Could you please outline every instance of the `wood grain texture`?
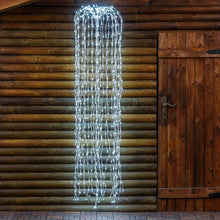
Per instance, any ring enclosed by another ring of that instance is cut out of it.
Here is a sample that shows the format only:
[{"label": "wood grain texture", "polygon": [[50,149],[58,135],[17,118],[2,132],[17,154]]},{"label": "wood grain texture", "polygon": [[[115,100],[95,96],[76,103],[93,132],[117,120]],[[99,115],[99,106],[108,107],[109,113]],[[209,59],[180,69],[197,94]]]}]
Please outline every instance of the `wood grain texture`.
[{"label": "wood grain texture", "polygon": [[5,1],[1,1],[0,4],[0,12],[8,10],[12,8],[27,4],[30,4],[37,1],[38,0],[9,0]]},{"label": "wood grain texture", "polygon": [[[184,4],[186,5],[157,5],[155,8],[155,5],[148,5],[147,7],[143,7],[143,5],[135,5],[135,7],[129,7],[125,5],[117,5],[116,7],[120,12],[122,14],[162,14],[160,13],[167,14],[174,14],[178,13],[183,14],[193,13],[194,15],[198,13],[199,14],[215,14],[220,12],[220,7],[217,3],[217,5],[190,5]],[[43,14],[47,13],[52,14],[72,14],[75,10],[79,8],[79,6],[74,5],[70,6],[60,5],[59,7],[53,6],[47,6],[41,7],[34,5],[30,5],[32,6],[26,6],[26,10],[22,10],[24,9],[19,7],[17,8],[9,11],[9,14],[30,14],[31,9],[34,13]]]},{"label": "wood grain texture", "polygon": [[197,187],[193,188],[179,188],[159,189],[158,196],[160,198],[179,198],[183,199],[190,198],[209,198],[209,193],[215,193],[219,192],[220,188],[218,187]]},{"label": "wood grain texture", "polygon": [[[219,86],[214,87],[218,82],[218,77],[219,67],[218,63],[219,59],[210,55],[196,57],[182,52],[187,50],[196,51],[206,51],[210,48],[219,47],[220,43],[220,32],[161,32],[159,37],[159,50],[161,53],[159,60],[159,72],[163,80],[159,86],[160,96],[166,95],[166,92],[161,89],[168,85],[167,92],[168,102],[172,103],[177,103],[175,110],[170,108],[168,112],[167,126],[164,134],[159,133],[159,154],[161,158],[159,158],[159,184],[159,207],[161,211],[190,211],[219,210],[218,199],[211,199],[208,195],[211,191],[216,192],[219,190],[219,180],[215,179],[219,177],[219,163],[217,157],[219,161],[218,134],[218,124],[218,103],[219,105],[218,90]],[[165,122],[159,119],[159,132],[163,127]],[[165,60],[168,67],[167,72],[162,62]],[[160,166],[160,162],[167,166],[167,170]],[[168,136],[168,147],[166,144]],[[160,151],[164,152],[162,156],[160,153]],[[164,158],[163,155],[168,155]],[[166,202],[168,204],[162,205]],[[164,173],[165,177],[162,177]],[[167,51],[167,53],[162,52]]]},{"label": "wood grain texture", "polygon": [[[167,182],[167,165],[166,161],[167,155],[167,142],[168,144],[167,135],[167,121],[162,119],[162,97],[167,96],[168,86],[167,79],[168,75],[167,74],[168,68],[167,59],[159,59],[158,80],[158,88],[159,92],[158,97],[159,95],[158,106],[158,122],[161,126],[158,126],[158,135],[159,133],[158,140],[158,187],[160,188],[164,186]],[[159,33],[159,48],[163,48],[167,46],[168,37],[168,33]],[[162,199],[158,198],[158,210],[162,211],[166,211],[167,203],[166,199]]]}]

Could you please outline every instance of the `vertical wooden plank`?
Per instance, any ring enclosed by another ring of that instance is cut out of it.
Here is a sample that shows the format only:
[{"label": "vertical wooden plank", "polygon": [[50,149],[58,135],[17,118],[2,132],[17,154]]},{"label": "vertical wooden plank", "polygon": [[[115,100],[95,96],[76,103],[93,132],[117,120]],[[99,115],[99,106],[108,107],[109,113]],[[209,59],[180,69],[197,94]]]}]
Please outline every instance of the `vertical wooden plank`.
[{"label": "vertical wooden plank", "polygon": [[[213,183],[213,134],[213,130],[214,105],[213,106],[214,100],[213,101],[214,91],[214,59],[212,58],[207,59],[209,58],[205,59],[205,88],[204,92],[205,108],[205,156],[205,170],[204,174],[205,178],[205,182],[204,183],[206,187],[211,186],[209,187],[214,186]],[[212,32],[207,32],[209,33],[205,33],[205,47],[207,50],[211,48],[215,48],[215,44],[214,33]],[[211,211],[212,202],[211,204],[210,200],[205,203],[205,206],[209,206],[209,207]]]},{"label": "vertical wooden plank", "polygon": [[[194,176],[195,172],[194,160],[195,156],[195,142],[194,138],[195,132],[195,83],[195,63],[194,59],[186,59],[186,187],[194,187],[195,185],[195,180]],[[193,199],[187,199],[186,204],[186,211],[194,211],[195,209],[195,200]]]},{"label": "vertical wooden plank", "polygon": [[[162,97],[167,95],[167,60],[162,58],[159,62],[159,85],[160,83],[159,96],[158,117],[159,121],[158,134],[159,132],[158,145],[159,147],[158,152],[158,156],[160,159],[158,162],[159,169],[158,172],[158,187],[161,188],[166,187],[167,179],[166,167],[167,149],[167,127],[166,120],[162,120]],[[166,200],[160,200],[158,204],[158,207],[159,211],[166,211]]]},{"label": "vertical wooden plank", "polygon": [[186,48],[192,49],[193,48],[204,48],[204,32],[188,32],[186,36]]},{"label": "vertical wooden plank", "polygon": [[[214,176],[213,182],[214,186],[219,186],[220,184],[220,139],[220,116],[219,118],[220,112],[220,60],[219,58],[215,58],[217,59],[214,59],[214,138],[213,157],[213,178]],[[218,203],[214,203],[214,210],[219,210],[220,206],[220,204]]]},{"label": "vertical wooden plank", "polygon": [[158,49],[167,49],[168,45],[168,33],[162,32],[161,31],[158,35]]},{"label": "vertical wooden plank", "polygon": [[[163,120],[162,117],[162,98],[163,96],[167,96],[167,59],[159,59],[158,80],[158,84],[159,88],[158,93],[159,98],[158,101],[158,187],[161,188],[166,188],[167,186],[167,120]],[[159,36],[159,48],[166,48],[167,46],[168,34],[166,33],[160,33]],[[158,211],[166,211],[167,207],[167,203],[166,199],[159,199],[158,202]]]},{"label": "vertical wooden plank", "polygon": [[[182,59],[177,59],[177,104],[176,108],[177,116],[177,143],[178,143],[176,147],[176,187],[186,188],[184,187],[186,187],[185,178],[186,180],[185,171],[185,148],[186,140],[185,142],[186,134],[186,127],[185,123],[186,117],[186,65],[185,58],[180,58]],[[186,45],[186,34],[182,32],[183,33],[177,33],[177,48],[180,49],[185,49]],[[185,211],[185,199],[176,199],[176,211]]]},{"label": "vertical wooden plank", "polygon": [[[158,159],[159,157],[158,164],[158,187],[161,188],[166,188],[167,186],[167,135],[167,121],[162,119],[162,98],[163,96],[167,96],[167,59],[160,59],[159,62],[159,73],[158,71],[159,77],[159,94],[158,113],[158,117],[159,121],[158,132],[159,136],[158,137],[158,147],[159,145],[158,152]],[[166,200],[161,198],[158,202],[158,210],[161,211],[166,211]]]},{"label": "vertical wooden plank", "polygon": [[[206,59],[205,60],[205,67],[204,94],[204,127],[205,131],[204,142],[204,159],[203,157],[204,163],[204,185],[205,187],[209,187],[213,186],[213,115],[214,111],[213,100],[213,60],[212,58],[208,58]],[[213,207],[212,200],[210,199],[204,199],[204,207],[208,210],[212,210],[212,205]]]},{"label": "vertical wooden plank", "polygon": [[[177,186],[176,185],[176,169],[175,171],[176,163],[176,108],[168,108],[168,116],[167,120],[168,126],[167,124],[168,134],[168,155],[167,162],[167,186],[168,188]],[[168,103],[175,104],[177,103],[177,97],[176,93],[177,89],[177,84],[176,67],[177,67],[176,63],[176,59],[169,59],[168,62],[168,97],[167,99]],[[176,43],[177,37],[176,33],[169,33],[168,36],[168,48],[171,48],[176,49]],[[168,211],[175,211],[176,209],[176,203],[175,199],[170,200],[169,198],[167,208],[168,206]]]},{"label": "vertical wooden plank", "polygon": [[[214,104],[213,102],[214,108],[214,137],[213,156],[213,185],[219,187],[220,185],[220,146],[220,120],[219,116],[220,108],[220,59],[218,59],[220,58],[214,59]],[[215,32],[214,35],[214,47],[220,47],[220,32]],[[215,199],[215,201],[213,201],[213,210],[218,211],[220,210],[220,204],[219,199]]]},{"label": "vertical wooden plank", "polygon": [[[205,139],[204,116],[204,108],[205,110],[204,101],[204,59],[196,59],[196,89],[196,103],[195,110],[196,114],[195,123],[195,149],[196,153],[195,162],[195,173],[196,187],[202,187],[204,182],[203,174],[204,172],[204,143]],[[198,211],[202,211],[203,209],[203,199],[196,199],[196,210]]]},{"label": "vertical wooden plank", "polygon": [[[194,59],[195,65],[195,86],[196,84],[195,91],[195,119],[194,117],[195,125],[195,130],[194,135],[195,140],[193,148],[195,145],[194,159],[195,163],[193,165],[191,162],[191,166],[194,166],[195,184],[195,186],[200,186],[202,185],[203,177],[203,171],[204,141],[204,127],[203,110],[204,104],[203,100],[204,75],[204,63],[203,59]],[[204,48],[205,44],[205,37],[204,32],[191,32],[187,33],[187,37],[186,48],[193,49],[191,48],[201,49],[199,48]],[[195,202],[195,209],[198,210],[202,210],[203,208],[203,204],[202,199],[196,199]]]},{"label": "vertical wooden plank", "polygon": [[213,43],[214,44],[213,47],[216,48],[214,47],[219,47],[220,45],[220,32],[218,31],[217,31],[213,33],[214,37],[213,35],[214,40]]},{"label": "vertical wooden plank", "polygon": [[[177,136],[176,155],[176,187],[185,188],[185,145],[186,143],[185,138],[186,138],[185,131],[186,133],[185,124],[185,113],[186,103],[185,105],[186,99],[186,86],[185,63],[185,59],[178,59],[177,62],[177,104],[176,108],[177,114],[176,118],[177,118],[177,131],[176,138]],[[185,200],[183,199],[177,199],[176,202],[176,211],[184,211],[185,209]]]},{"label": "vertical wooden plank", "polygon": [[170,49],[177,49],[177,33],[175,32],[170,32],[169,34],[168,32],[168,37],[167,48]]},{"label": "vertical wooden plank", "polygon": [[204,42],[205,40],[205,47],[208,51],[208,49],[213,49],[215,44],[214,41],[215,41],[214,38],[214,33],[212,32],[207,32],[206,34],[205,32],[204,38],[205,36]]}]

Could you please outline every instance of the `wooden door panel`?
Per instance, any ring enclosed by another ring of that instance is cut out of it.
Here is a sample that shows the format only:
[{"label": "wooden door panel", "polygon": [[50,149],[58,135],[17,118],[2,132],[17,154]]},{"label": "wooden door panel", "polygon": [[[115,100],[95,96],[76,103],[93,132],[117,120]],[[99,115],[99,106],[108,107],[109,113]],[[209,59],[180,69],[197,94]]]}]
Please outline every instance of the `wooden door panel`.
[{"label": "wooden door panel", "polygon": [[[159,150],[159,160],[158,181],[159,187],[158,194],[159,200],[158,207],[160,211],[174,211],[216,210],[220,210],[220,198],[209,198],[209,193],[220,192],[220,167],[219,163],[220,159],[220,94],[220,60],[219,55],[207,54],[208,50],[220,46],[220,33],[188,32],[171,33],[167,32],[159,33],[159,111],[158,124],[159,138],[158,142]],[[177,104],[175,108],[167,108],[167,120],[162,120],[162,97],[167,96],[167,102],[173,104]],[[194,52],[190,56],[190,51]]]}]

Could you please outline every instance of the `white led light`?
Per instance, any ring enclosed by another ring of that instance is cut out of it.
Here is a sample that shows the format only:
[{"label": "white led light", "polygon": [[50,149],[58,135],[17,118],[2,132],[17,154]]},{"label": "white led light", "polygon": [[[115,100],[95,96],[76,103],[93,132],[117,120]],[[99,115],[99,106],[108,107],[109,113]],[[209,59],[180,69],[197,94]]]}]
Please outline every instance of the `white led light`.
[{"label": "white led light", "polygon": [[120,102],[122,91],[122,85],[121,70],[122,66],[121,53],[122,18],[117,10],[112,6],[101,6],[94,5],[90,6],[82,7],[76,12],[74,19],[75,25],[75,121],[76,126],[75,131],[75,140],[76,146],[74,184],[75,192],[75,199],[78,200],[80,196],[84,196],[87,200],[90,196],[95,196],[95,208],[105,195],[107,190],[110,194],[112,203],[117,203],[118,197],[123,189],[121,175],[120,152],[121,130],[121,111]]}]

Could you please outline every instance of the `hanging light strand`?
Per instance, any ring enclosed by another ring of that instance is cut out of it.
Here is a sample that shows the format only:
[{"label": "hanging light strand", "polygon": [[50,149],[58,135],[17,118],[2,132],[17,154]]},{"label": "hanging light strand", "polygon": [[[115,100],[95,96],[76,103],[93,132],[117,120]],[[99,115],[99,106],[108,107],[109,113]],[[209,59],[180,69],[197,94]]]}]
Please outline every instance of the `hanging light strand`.
[{"label": "hanging light strand", "polygon": [[98,6],[95,5],[82,7],[76,12],[74,20],[75,24],[75,119],[76,126],[75,131],[76,154],[75,158],[74,188],[75,198],[77,201],[81,195],[87,199],[92,196],[95,197],[95,207],[105,197],[106,193],[110,194],[112,203],[117,203],[119,194],[123,191],[123,187],[121,175],[120,152],[121,130],[121,111],[120,102],[122,91],[121,65],[122,67],[121,52],[122,18],[117,10],[112,6]]}]

